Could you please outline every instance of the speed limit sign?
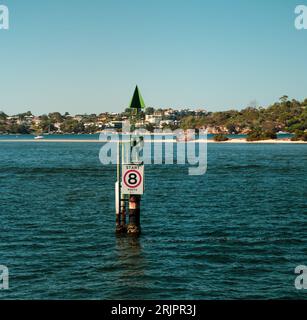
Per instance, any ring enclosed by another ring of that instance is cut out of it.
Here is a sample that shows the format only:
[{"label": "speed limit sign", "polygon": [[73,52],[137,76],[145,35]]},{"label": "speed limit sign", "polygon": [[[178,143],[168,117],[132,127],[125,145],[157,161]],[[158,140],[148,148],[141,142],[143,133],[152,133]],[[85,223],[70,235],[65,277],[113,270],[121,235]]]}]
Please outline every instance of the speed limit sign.
[{"label": "speed limit sign", "polygon": [[144,192],[144,165],[125,165],[123,166],[122,175],[122,194],[127,194],[142,195]]}]

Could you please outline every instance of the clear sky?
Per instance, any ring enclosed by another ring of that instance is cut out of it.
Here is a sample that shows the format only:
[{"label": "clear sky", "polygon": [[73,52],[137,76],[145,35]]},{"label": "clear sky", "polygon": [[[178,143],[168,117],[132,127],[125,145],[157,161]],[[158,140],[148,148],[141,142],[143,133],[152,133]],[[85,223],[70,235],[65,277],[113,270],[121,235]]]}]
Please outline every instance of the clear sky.
[{"label": "clear sky", "polygon": [[292,98],[301,99],[307,97],[307,30],[298,31],[294,27],[294,10],[297,4],[307,4],[306,0],[114,0],[0,0],[0,4],[8,5],[10,12],[10,31],[0,30],[0,110],[13,114],[30,110],[37,114],[47,113],[53,111],[76,113],[122,112],[128,105],[135,86],[138,83],[147,106],[180,108],[184,107],[205,108],[210,111],[242,108],[254,100],[265,106],[272,103],[285,93]]}]

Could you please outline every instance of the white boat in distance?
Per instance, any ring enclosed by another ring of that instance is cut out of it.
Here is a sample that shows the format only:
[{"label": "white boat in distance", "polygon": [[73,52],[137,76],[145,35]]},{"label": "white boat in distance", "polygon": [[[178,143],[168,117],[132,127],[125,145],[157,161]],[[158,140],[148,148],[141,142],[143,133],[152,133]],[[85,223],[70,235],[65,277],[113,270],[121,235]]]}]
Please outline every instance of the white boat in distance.
[{"label": "white boat in distance", "polygon": [[34,139],[36,140],[40,140],[45,138],[42,136],[35,136]]}]

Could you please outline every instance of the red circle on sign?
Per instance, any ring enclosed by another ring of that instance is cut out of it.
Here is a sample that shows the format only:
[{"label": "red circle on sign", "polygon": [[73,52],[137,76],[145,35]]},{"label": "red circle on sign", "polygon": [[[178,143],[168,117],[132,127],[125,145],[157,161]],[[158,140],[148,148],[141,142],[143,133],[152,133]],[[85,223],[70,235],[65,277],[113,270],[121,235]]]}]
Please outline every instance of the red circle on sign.
[{"label": "red circle on sign", "polygon": [[[138,171],[134,170],[130,170],[126,172],[124,176],[124,183],[130,188],[137,188],[142,182],[142,177],[140,173]],[[129,174],[134,173],[137,175],[139,179],[139,183],[135,185],[130,185],[126,180],[127,175],[131,175]]]}]

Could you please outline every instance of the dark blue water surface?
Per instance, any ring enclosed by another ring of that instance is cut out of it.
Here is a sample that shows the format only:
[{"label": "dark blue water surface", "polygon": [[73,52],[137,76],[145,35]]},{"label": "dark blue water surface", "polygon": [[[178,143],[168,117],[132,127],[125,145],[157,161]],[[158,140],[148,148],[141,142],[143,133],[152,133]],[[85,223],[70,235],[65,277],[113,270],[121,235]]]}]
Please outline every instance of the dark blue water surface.
[{"label": "dark blue water surface", "polygon": [[187,166],[165,165],[146,166],[146,191],[142,203],[142,222],[143,234],[139,239],[117,238],[114,234],[114,196],[115,166],[101,166],[98,156],[101,145],[94,143],[14,143],[0,142],[0,181],[1,201],[0,264],[8,266],[10,273],[10,291],[0,291],[0,298],[5,299],[187,299],[307,298],[306,292],[294,289],[295,267],[307,263],[307,218],[306,213],[307,145],[235,144],[209,144],[208,149],[208,173],[203,176],[188,176]]}]

